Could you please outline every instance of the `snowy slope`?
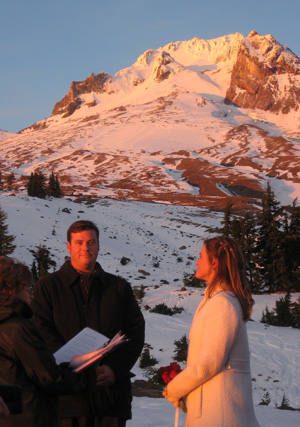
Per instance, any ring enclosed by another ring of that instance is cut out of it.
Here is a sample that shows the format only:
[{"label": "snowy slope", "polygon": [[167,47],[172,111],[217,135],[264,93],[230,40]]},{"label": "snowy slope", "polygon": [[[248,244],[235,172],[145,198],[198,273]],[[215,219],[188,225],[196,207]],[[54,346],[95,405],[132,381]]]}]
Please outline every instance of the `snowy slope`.
[{"label": "snowy slope", "polygon": [[[174,348],[174,341],[187,334],[196,308],[203,296],[203,290],[187,287],[187,291],[182,291],[185,274],[192,274],[195,270],[195,262],[201,248],[201,239],[216,234],[223,215],[198,208],[103,199],[91,204],[80,204],[68,199],[41,200],[22,196],[13,196],[7,193],[0,195],[0,206],[7,214],[8,233],[16,236],[15,242],[17,246],[14,256],[31,266],[33,260],[32,251],[40,244],[46,245],[58,267],[62,264],[67,254],[66,247],[66,230],[71,223],[78,219],[90,219],[98,224],[100,231],[100,248],[99,261],[106,270],[120,275],[129,280],[132,286],[145,286],[146,294],[141,305],[146,321],[146,342],[152,346],[151,353],[159,360],[159,366],[168,365],[172,360]],[[256,296],[252,321],[248,323],[255,410],[261,425],[265,427],[295,427],[299,425],[300,412],[278,410],[275,405],[280,405],[284,394],[289,400],[291,407],[300,408],[300,333],[297,329],[266,326],[259,322],[262,312],[267,306],[272,309],[280,295]],[[127,424],[131,427],[162,426],[167,427],[174,425],[174,408],[164,399],[154,399],[143,397],[135,397],[133,403],[133,420]],[[182,313],[170,317],[152,313],[143,309],[146,304],[152,307],[163,302],[170,307],[176,306],[185,308]],[[259,406],[260,402],[266,392],[270,394],[271,402],[269,406]],[[133,370],[137,379],[143,379],[143,371],[136,365]],[[119,262],[124,255],[131,260],[126,266]],[[180,422],[183,427],[184,420],[181,414]],[[154,261],[159,263],[158,267],[153,267]],[[300,295],[294,294],[293,300]]]}]

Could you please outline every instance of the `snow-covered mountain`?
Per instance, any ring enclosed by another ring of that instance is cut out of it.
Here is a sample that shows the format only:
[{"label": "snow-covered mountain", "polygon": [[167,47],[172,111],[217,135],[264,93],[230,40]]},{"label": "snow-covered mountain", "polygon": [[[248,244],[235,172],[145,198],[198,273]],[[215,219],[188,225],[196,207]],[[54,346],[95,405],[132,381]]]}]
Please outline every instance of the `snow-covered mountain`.
[{"label": "snow-covered mountain", "polygon": [[300,76],[300,59],[270,35],[262,36],[253,31],[246,37],[238,33],[206,41],[197,38],[187,41],[178,41],[157,49],[145,51],[132,66],[121,70],[113,76],[106,73],[93,74],[82,82],[72,82],[69,92],[55,105],[51,116],[16,134],[0,133],[2,175],[13,171],[18,178],[16,187],[23,188],[27,177],[31,172],[39,170],[48,175],[53,171],[58,176],[65,195],[77,195],[169,203],[218,209],[224,208],[230,197],[236,208],[255,207],[259,204],[262,192],[268,180],[282,204],[291,204],[293,199],[300,196],[299,152],[300,130],[299,126]]}]

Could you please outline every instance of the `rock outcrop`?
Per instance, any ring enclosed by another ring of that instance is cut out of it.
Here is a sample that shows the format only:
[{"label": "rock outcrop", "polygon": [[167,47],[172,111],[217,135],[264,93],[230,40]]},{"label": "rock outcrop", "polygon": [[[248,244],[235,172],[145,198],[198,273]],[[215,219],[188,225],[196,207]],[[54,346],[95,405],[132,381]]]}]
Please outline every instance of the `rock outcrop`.
[{"label": "rock outcrop", "polygon": [[102,93],[106,91],[105,84],[112,78],[109,74],[103,72],[96,75],[93,73],[86,79],[84,81],[78,82],[73,81],[70,86],[69,92],[63,99],[56,103],[52,111],[52,115],[62,114],[66,117],[71,115],[78,108],[79,108],[82,102],[80,98],[80,94],[85,94],[93,92]]},{"label": "rock outcrop", "polygon": [[272,36],[260,36],[253,30],[246,39],[241,41],[235,65],[233,66],[230,87],[227,89],[225,102],[234,104],[241,107],[265,110],[266,111],[288,113],[292,109],[296,110],[299,108],[300,94],[299,79],[294,78],[300,75],[300,60],[287,48],[278,43]]}]

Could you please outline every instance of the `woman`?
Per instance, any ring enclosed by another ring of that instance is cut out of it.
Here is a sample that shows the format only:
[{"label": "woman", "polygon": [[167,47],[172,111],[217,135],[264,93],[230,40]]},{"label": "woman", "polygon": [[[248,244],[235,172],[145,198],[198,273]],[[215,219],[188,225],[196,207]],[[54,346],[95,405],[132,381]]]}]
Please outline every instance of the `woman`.
[{"label": "woman", "polygon": [[202,426],[209,427],[255,427],[259,425],[254,413],[250,369],[249,347],[246,326],[246,321],[250,318],[253,302],[246,279],[242,253],[236,242],[228,237],[215,237],[205,241],[198,260],[196,264],[198,268],[195,274],[196,278],[205,280],[208,285],[205,291],[205,297],[198,307],[190,329],[187,367],[169,383],[163,393],[166,398],[178,408],[180,399],[186,400],[187,410],[186,427]]},{"label": "woman", "polygon": [[0,261],[0,383],[20,385],[22,389],[23,405],[23,413],[15,415],[11,414],[6,419],[1,421],[1,426],[27,427],[55,427],[60,425],[59,411],[57,394],[75,393],[92,388],[96,383],[96,372],[92,369],[79,374],[73,373],[68,369],[57,365],[53,356],[47,348],[36,327],[31,321],[32,311],[29,305],[30,301],[30,288],[32,284],[32,276],[28,267],[12,258],[1,256]]},{"label": "woman", "polygon": [[10,413],[8,408],[6,404],[2,398],[1,396],[0,398],[0,419],[3,419],[9,416],[9,412]]}]

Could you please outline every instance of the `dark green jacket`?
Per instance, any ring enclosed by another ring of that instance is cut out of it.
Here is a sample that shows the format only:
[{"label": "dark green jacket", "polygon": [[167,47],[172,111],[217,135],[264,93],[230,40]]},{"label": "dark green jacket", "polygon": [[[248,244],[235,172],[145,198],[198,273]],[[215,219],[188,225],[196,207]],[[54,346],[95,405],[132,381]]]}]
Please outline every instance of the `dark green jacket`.
[{"label": "dark green jacket", "polygon": [[[50,350],[54,352],[67,342],[86,326],[96,330],[109,338],[113,337],[120,330],[130,341],[109,355],[103,362],[112,368],[117,378],[116,383],[109,387],[96,387],[95,391],[77,396],[63,397],[61,404],[62,418],[85,416],[102,415],[122,417],[127,419],[131,418],[131,405],[132,397],[131,393],[130,370],[136,362],[142,350],[144,342],[144,319],[133,294],[130,284],[123,279],[104,271],[97,262],[95,272],[87,283],[83,283],[86,276],[81,276],[67,260],[58,271],[42,277],[35,286],[34,298],[32,304],[35,315],[34,320],[37,324]],[[88,293],[85,297],[84,285],[88,286]]]}]

